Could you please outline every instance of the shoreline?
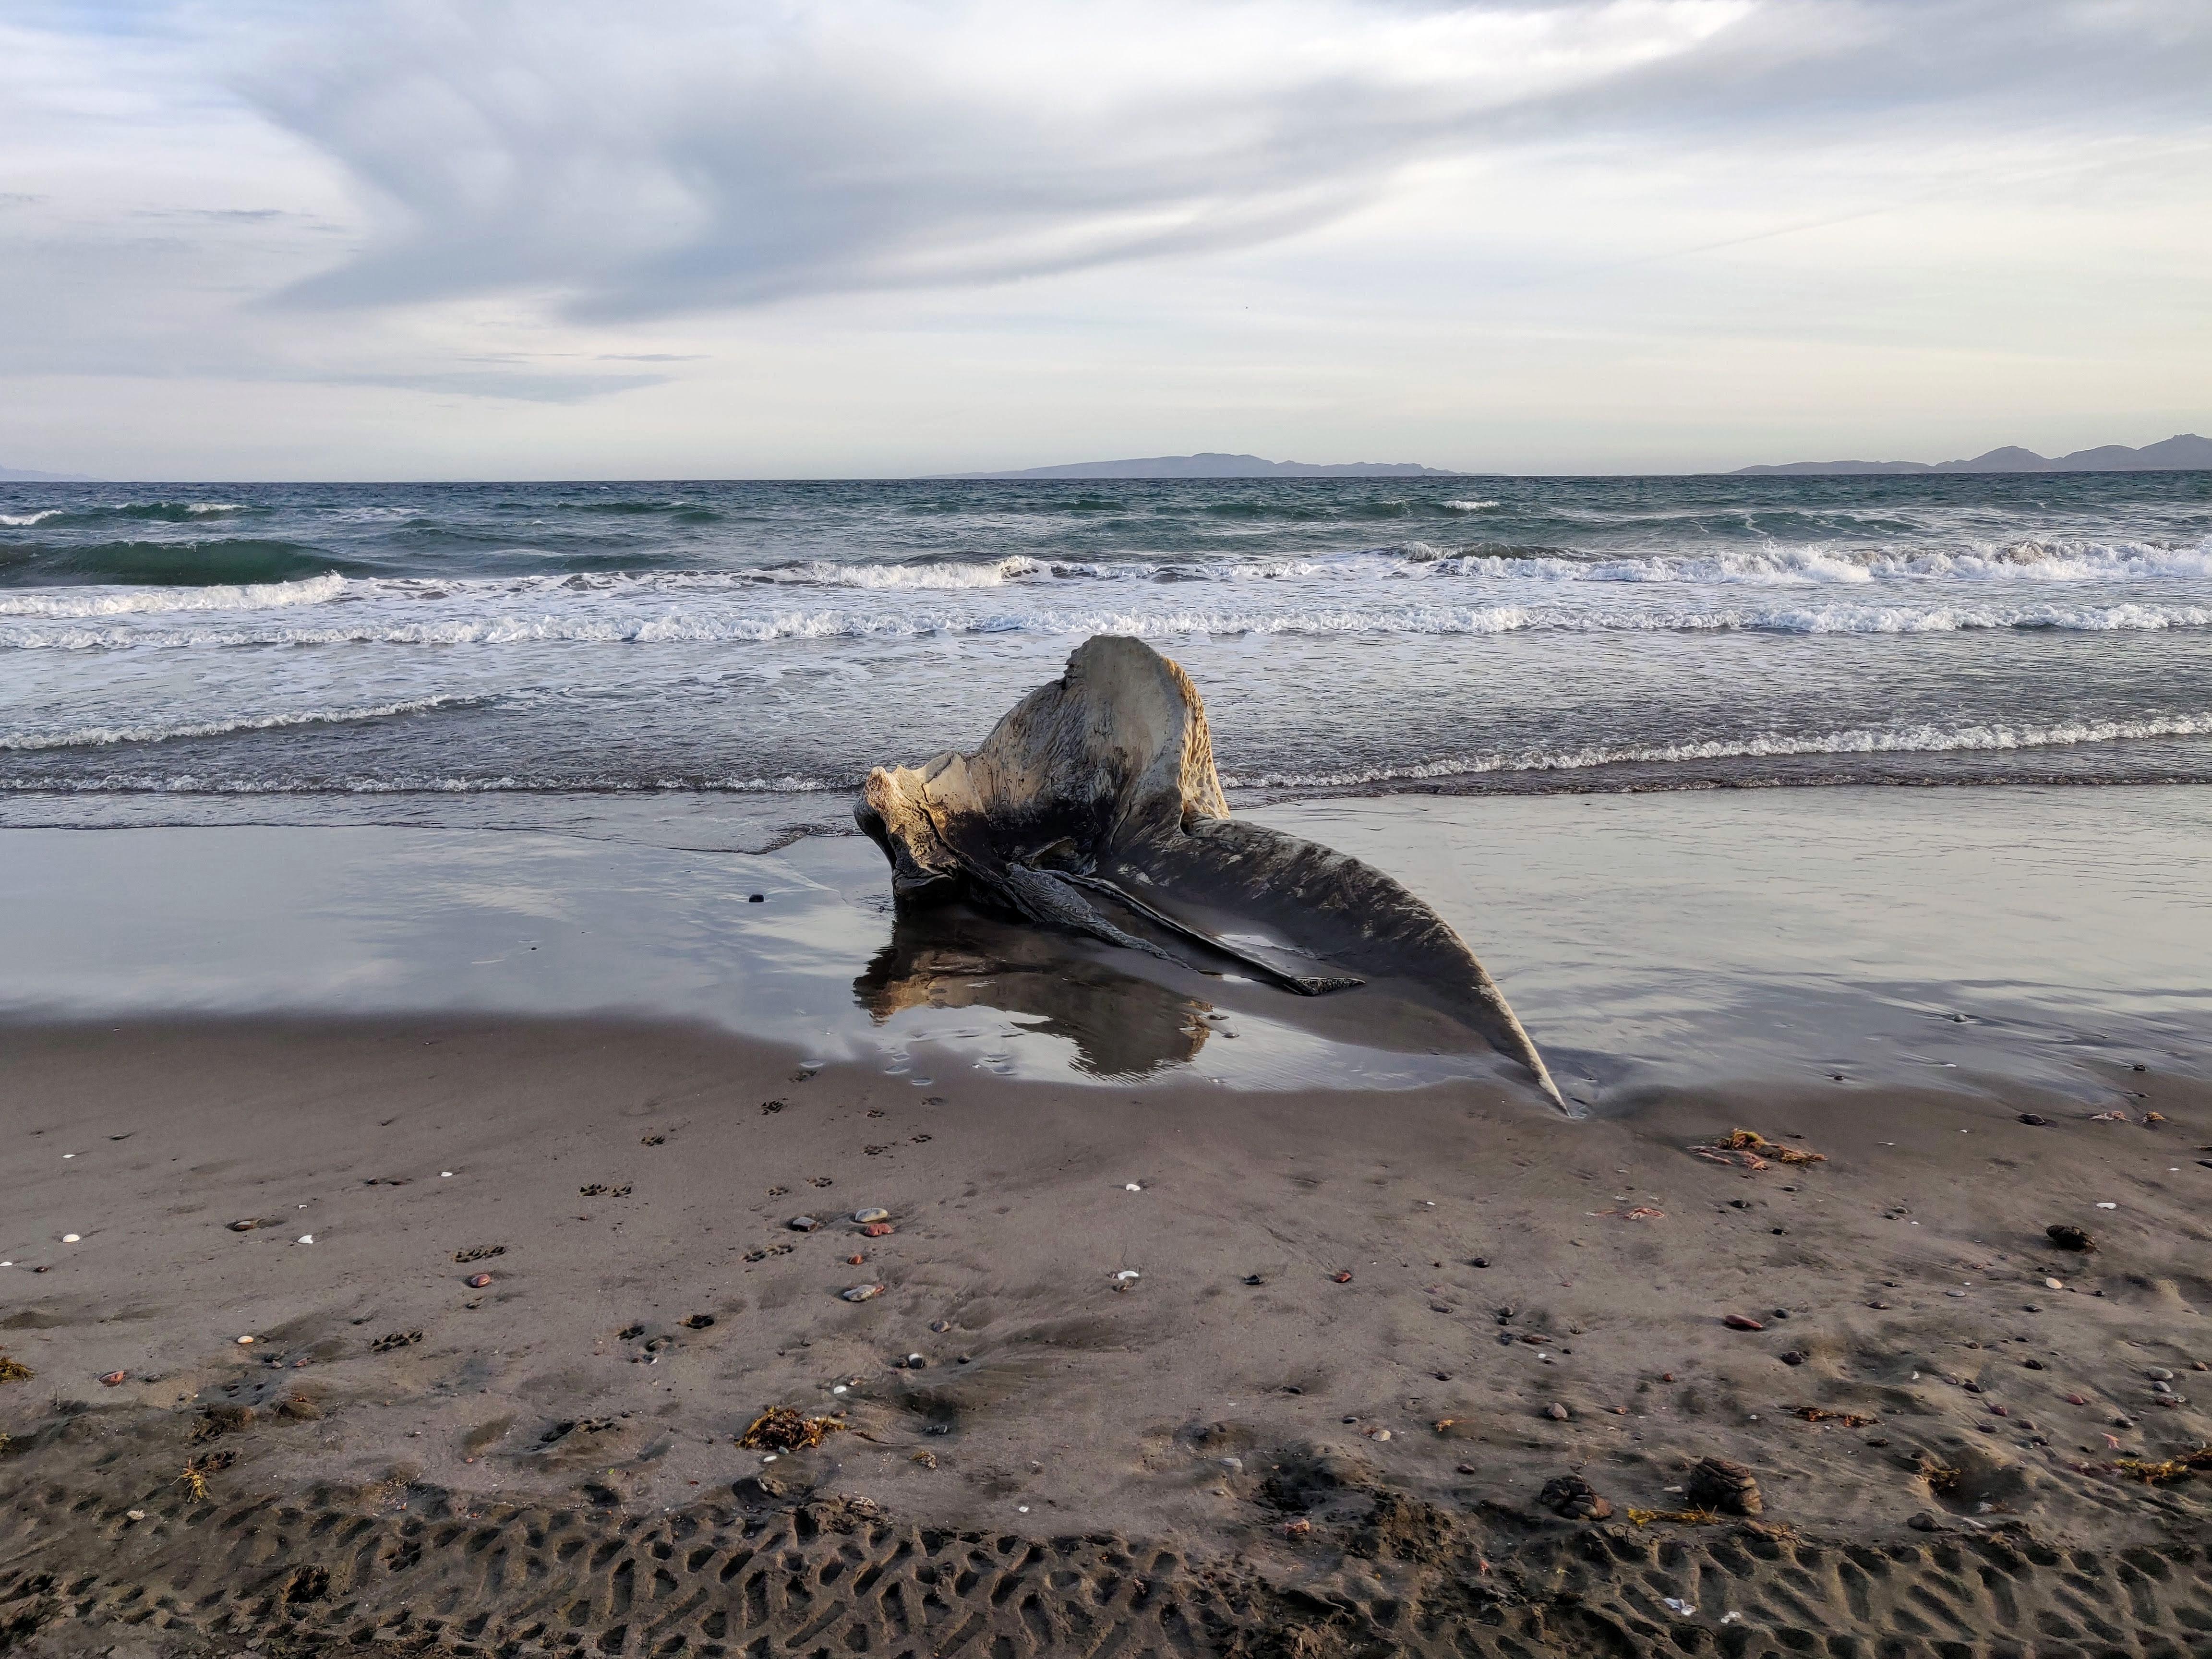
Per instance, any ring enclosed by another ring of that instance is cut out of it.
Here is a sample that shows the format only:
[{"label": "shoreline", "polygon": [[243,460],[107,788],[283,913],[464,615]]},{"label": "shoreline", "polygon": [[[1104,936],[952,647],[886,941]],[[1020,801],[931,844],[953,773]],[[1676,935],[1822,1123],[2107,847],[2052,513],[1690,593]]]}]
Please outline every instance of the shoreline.
[{"label": "shoreline", "polygon": [[[0,1389],[0,1649],[52,1659],[380,1655],[1202,1654],[1280,1659],[1805,1650],[1849,1632],[1906,1659],[2186,1650],[2212,1627],[2212,1466],[2211,1278],[2212,1110],[2201,972],[2202,827],[2185,794],[1863,791],[1534,800],[1311,799],[1255,813],[1400,875],[1473,940],[1590,1115],[1565,1119],[1481,1056],[1355,997],[1309,1008],[1259,988],[972,918],[894,927],[876,849],[845,837],[752,851],[753,823],[595,801],[564,822],[0,832],[0,892],[22,951],[0,973],[0,1350],[34,1375]],[[738,1442],[771,1406],[834,1423],[818,1447],[768,1456]],[[1751,1470],[1760,1512],[1706,1511],[1689,1488],[1704,1458]],[[1821,1154],[1812,1164],[1702,1156],[1738,1128]],[[1542,1494],[1572,1476],[1608,1508],[1573,1519]],[[2096,1235],[2086,1255],[2052,1244],[2059,1224]]]},{"label": "shoreline", "polygon": [[[1,829],[0,893],[21,948],[0,963],[0,1020],[411,1015],[428,1009],[501,1016],[687,1019],[800,1048],[804,1058],[915,1068],[916,1048],[950,1044],[958,1068],[1100,1083],[1190,1072],[1231,1088],[1399,1089],[1491,1074],[1491,1057],[1371,989],[1314,1000],[963,914],[897,921],[890,915],[881,855],[865,841],[706,803],[568,798],[528,803],[440,800],[335,823],[116,823],[98,836],[54,828]],[[2212,1077],[2212,1002],[2199,936],[2212,914],[2212,832],[2200,793],[2148,787],[2123,790],[1789,790],[1531,798],[1310,798],[1245,816],[1367,859],[1427,899],[1483,958],[1572,1097],[1597,1113],[1628,1109],[1647,1091],[1729,1085],[2033,1091],[2112,1104],[2099,1058]]]},{"label": "shoreline", "polygon": [[[1178,1606],[1189,1651],[1313,1625],[1344,1637],[1315,1654],[1429,1645],[1405,1620],[1427,1605],[1444,1632],[1571,1627],[1564,1587],[1625,1632],[1672,1626],[1661,1593],[1775,1632],[1852,1607],[1850,1551],[1890,1561],[1887,1593],[1983,1596],[1959,1555],[2176,1564],[2144,1596],[2163,1621],[2203,1607],[2204,1480],[2132,1481],[2116,1460],[2178,1457],[2212,1440],[2203,1206],[2212,1089],[2154,1072],[2114,1076],[2142,1096],[2126,1123],[2042,1103],[2048,1125],[2020,1123],[2014,1102],[1869,1091],[1843,1116],[1804,1097],[1664,1094],[1626,1117],[1570,1122],[1471,1083],[1370,1097],[1158,1085],[1103,1091],[969,1073],[929,1093],[868,1067],[799,1066],[792,1053],[693,1026],[450,1018],[0,1027],[12,1210],[0,1344],[37,1377],[3,1387],[1,1606],[45,1577],[54,1642],[140,1617],[187,1644],[289,1631],[459,1643],[520,1653],[576,1629],[606,1651],[647,1651],[609,1575],[698,1586],[655,1610],[703,1652],[749,1594],[727,1563],[779,1537],[811,1579],[744,1634],[883,1626],[886,1605],[821,1577],[831,1559],[908,1575],[915,1652],[936,1650],[972,1616],[1025,1651],[1060,1651],[1078,1614],[1135,1632]],[[1625,1526],[1628,1509],[1679,1510],[1689,1465],[1711,1455],[1749,1465],[1765,1494],[1761,1516]],[[769,1404],[844,1419],[821,1450],[765,1462],[734,1439]],[[1688,1152],[1735,1127],[1804,1138],[1826,1162],[1745,1170]],[[979,1549],[1012,1600],[945,1594],[939,1618],[912,1572]],[[1562,1522],[1536,1502],[1545,1482],[1577,1469],[1615,1508],[1607,1522]],[[2020,1568],[2009,1620],[2069,1618],[2066,1572]],[[521,1564],[539,1548],[581,1611],[555,1617]],[[2100,1250],[2069,1258],[2041,1237],[2053,1218],[2089,1225]],[[725,1539],[688,1570],[643,1540]],[[895,1231],[871,1240],[844,1217],[880,1204]],[[532,1542],[562,1530],[593,1542],[579,1560]],[[1836,1599],[1824,1616],[1802,1565],[1809,1551]],[[2159,1369],[2188,1402],[2160,1408],[2145,1372]],[[204,1504],[176,1483],[213,1453]],[[1962,1472],[1945,1493],[1918,1472],[1932,1462]],[[1806,1422],[1801,1407],[1875,1419]],[[482,1539],[510,1563],[486,1579]]]}]

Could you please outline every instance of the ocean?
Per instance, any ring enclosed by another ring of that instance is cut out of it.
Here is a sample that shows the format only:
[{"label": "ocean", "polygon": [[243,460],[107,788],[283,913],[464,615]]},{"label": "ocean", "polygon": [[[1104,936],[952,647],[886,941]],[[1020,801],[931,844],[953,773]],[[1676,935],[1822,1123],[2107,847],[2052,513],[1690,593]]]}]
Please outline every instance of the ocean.
[{"label": "ocean", "polygon": [[609,792],[715,807],[759,824],[837,827],[868,767],[970,744],[1090,634],[1137,634],[1181,660],[1205,695],[1232,802],[1396,792],[1552,793],[1849,783],[2136,783],[2212,780],[2212,473],[1874,477],[1397,478],[1264,481],[0,485],[0,823],[382,819],[463,796],[531,801],[538,822]]}]

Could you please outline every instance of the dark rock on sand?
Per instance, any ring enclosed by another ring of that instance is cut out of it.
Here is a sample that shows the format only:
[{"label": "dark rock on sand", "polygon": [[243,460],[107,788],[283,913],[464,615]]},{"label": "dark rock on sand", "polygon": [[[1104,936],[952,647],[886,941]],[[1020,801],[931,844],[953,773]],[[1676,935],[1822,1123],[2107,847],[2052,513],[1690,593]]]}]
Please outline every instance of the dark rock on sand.
[{"label": "dark rock on sand", "polygon": [[2095,1240],[2085,1229],[2070,1224],[2055,1224],[2045,1228],[2046,1237],[2058,1249],[2077,1252],[2091,1251],[2096,1249]]},{"label": "dark rock on sand", "polygon": [[1528,1068],[1552,1101],[1566,1109],[1540,1054],[1489,975],[1449,925],[1395,880],[1348,856],[1259,826],[1231,821],[1217,778],[1203,703],[1182,669],[1138,640],[1102,635],[1077,647],[1062,678],[1033,692],[1006,714],[972,755],[942,753],[919,767],[877,768],[869,775],[855,818],[891,862],[894,899],[902,912],[958,898],[991,910],[1175,962],[1231,962],[1276,987],[1310,996],[1374,981],[1462,1023]]},{"label": "dark rock on sand", "polygon": [[1588,1481],[1580,1475],[1571,1474],[1554,1478],[1543,1487],[1538,1500],[1541,1507],[1568,1520],[1603,1520],[1610,1517],[1613,1510],[1609,1501],[1596,1492]]},{"label": "dark rock on sand", "polygon": [[1694,1467],[1686,1485],[1686,1496],[1696,1507],[1735,1515],[1757,1516],[1763,1512],[1763,1498],[1752,1470],[1744,1464],[1717,1456],[1707,1456]]}]

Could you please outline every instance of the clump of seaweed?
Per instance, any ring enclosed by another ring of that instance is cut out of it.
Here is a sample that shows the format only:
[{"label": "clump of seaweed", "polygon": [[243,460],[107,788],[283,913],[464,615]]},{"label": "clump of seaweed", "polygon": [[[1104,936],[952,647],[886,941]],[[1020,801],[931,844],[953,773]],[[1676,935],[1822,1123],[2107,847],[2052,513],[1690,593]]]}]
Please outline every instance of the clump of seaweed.
[{"label": "clump of seaweed", "polygon": [[1826,1155],[1805,1149],[1796,1148],[1768,1139],[1754,1131],[1737,1127],[1723,1144],[1733,1150],[1753,1152],[1772,1158],[1785,1164],[1802,1165],[1827,1161]]},{"label": "clump of seaweed", "polygon": [[1850,1413],[1807,1406],[1796,1408],[1795,1415],[1808,1422],[1838,1421],[1850,1429],[1873,1425],[1879,1420],[1874,1418]]},{"label": "clump of seaweed", "polygon": [[754,1420],[736,1443],[747,1449],[782,1452],[812,1449],[820,1445],[827,1435],[847,1426],[831,1418],[805,1418],[798,1410],[787,1407],[772,1407]]},{"label": "clump of seaweed", "polygon": [[2150,1485],[2165,1485],[2185,1480],[2198,1473],[2212,1472],[2212,1443],[2179,1456],[2155,1462],[2129,1458],[2118,1459],[2112,1467],[2120,1474]]},{"label": "clump of seaweed", "polygon": [[209,1494],[208,1474],[230,1468],[236,1461],[236,1454],[231,1451],[217,1450],[189,1459],[174,1484],[185,1486],[191,1498],[196,1501],[206,1498]]},{"label": "clump of seaweed", "polygon": [[1703,1509],[1653,1510],[1631,1507],[1626,1510],[1626,1516],[1635,1525],[1640,1527],[1658,1522],[1703,1526],[1719,1524],[1723,1517],[1716,1511]]},{"label": "clump of seaweed", "polygon": [[4,1353],[0,1353],[0,1383],[32,1380],[35,1374],[31,1369]]},{"label": "clump of seaweed", "polygon": [[1920,1472],[1930,1492],[1938,1496],[1948,1496],[1956,1493],[1963,1477],[1962,1471],[1955,1468],[1930,1461],[1923,1463]]}]

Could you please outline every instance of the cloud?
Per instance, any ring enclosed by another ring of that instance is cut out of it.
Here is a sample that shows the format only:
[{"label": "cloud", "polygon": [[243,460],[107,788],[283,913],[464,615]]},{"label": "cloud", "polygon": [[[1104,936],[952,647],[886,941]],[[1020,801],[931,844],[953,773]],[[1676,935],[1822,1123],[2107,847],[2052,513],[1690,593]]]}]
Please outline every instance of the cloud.
[{"label": "cloud", "polygon": [[292,291],[307,302],[369,306],[520,290],[545,295],[572,318],[621,319],[756,305],[798,295],[1001,283],[1131,260],[1234,250],[1297,234],[1368,207],[1420,163],[1536,144],[1630,143],[1656,132],[1690,144],[1765,128],[1803,142],[1937,109],[1954,121],[2005,107],[2013,121],[2185,121],[2212,66],[2212,15],[2195,0],[1564,0],[1516,5],[1387,0],[653,0],[613,8],[594,0],[356,0],[329,10],[246,82],[260,107],[340,163],[377,205],[378,228],[362,253]]}]

